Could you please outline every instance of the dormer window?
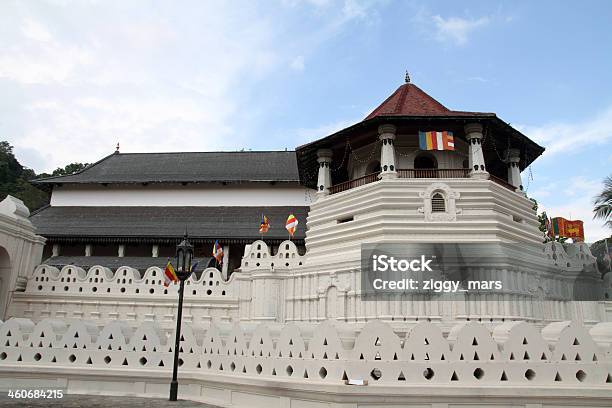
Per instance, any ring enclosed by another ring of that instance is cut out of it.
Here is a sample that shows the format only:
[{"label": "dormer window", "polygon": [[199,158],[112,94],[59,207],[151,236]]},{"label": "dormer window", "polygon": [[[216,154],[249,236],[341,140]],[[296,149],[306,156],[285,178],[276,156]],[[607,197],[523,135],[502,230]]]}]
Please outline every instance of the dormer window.
[{"label": "dormer window", "polygon": [[440,193],[436,193],[432,196],[431,201],[431,209],[432,213],[442,213],[446,212],[446,205],[445,200],[442,194]]}]

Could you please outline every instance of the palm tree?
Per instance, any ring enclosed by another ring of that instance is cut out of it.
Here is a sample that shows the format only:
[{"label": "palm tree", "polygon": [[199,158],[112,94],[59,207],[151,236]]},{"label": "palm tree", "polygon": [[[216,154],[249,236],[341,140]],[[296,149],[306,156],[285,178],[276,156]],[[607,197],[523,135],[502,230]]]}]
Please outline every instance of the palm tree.
[{"label": "palm tree", "polygon": [[593,213],[594,211],[594,218],[601,219],[605,221],[604,225],[606,225],[612,229],[612,175],[605,178],[603,182],[604,188],[600,194],[595,197],[593,202],[594,206]]}]

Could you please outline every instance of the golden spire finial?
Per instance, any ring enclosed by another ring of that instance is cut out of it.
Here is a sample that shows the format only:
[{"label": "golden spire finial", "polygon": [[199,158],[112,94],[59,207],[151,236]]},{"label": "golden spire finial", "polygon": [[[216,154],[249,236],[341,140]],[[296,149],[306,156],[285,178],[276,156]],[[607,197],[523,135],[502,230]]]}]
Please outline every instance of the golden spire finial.
[{"label": "golden spire finial", "polygon": [[405,83],[410,83],[411,81],[408,70],[406,70],[405,77]]}]

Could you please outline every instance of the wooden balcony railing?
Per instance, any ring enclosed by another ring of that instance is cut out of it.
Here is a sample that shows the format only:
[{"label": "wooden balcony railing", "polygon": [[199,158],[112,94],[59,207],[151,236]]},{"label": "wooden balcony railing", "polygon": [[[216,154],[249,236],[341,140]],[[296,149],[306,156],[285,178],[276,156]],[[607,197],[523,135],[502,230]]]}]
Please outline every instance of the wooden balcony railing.
[{"label": "wooden balcony railing", "polygon": [[465,178],[469,177],[469,169],[463,168],[458,169],[397,169],[399,179],[400,178]]},{"label": "wooden balcony railing", "polygon": [[489,177],[491,181],[495,182],[495,183],[504,187],[510,190],[515,191],[516,189],[513,185],[502,179],[493,175],[494,174],[489,174]]},{"label": "wooden balcony railing", "polygon": [[378,172],[372,173],[359,178],[340,183],[330,187],[330,194],[334,194],[374,182],[378,180],[377,175],[378,177]]},{"label": "wooden balcony railing", "polygon": [[[397,169],[399,179],[400,178],[465,178],[469,177],[469,169],[462,168],[460,169]],[[379,172],[377,172],[355,179],[340,183],[330,187],[330,194],[334,194],[377,181]]]}]

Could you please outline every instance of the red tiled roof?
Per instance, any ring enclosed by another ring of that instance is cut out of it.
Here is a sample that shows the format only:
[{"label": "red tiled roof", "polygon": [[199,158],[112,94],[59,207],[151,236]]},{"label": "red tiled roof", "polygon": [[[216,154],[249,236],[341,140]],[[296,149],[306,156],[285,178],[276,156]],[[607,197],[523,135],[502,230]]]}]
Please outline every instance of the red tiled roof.
[{"label": "red tiled roof", "polygon": [[456,111],[450,110],[412,83],[406,83],[401,86],[369,115],[364,119],[367,120],[379,116],[465,116],[488,115],[495,115],[490,113]]}]

